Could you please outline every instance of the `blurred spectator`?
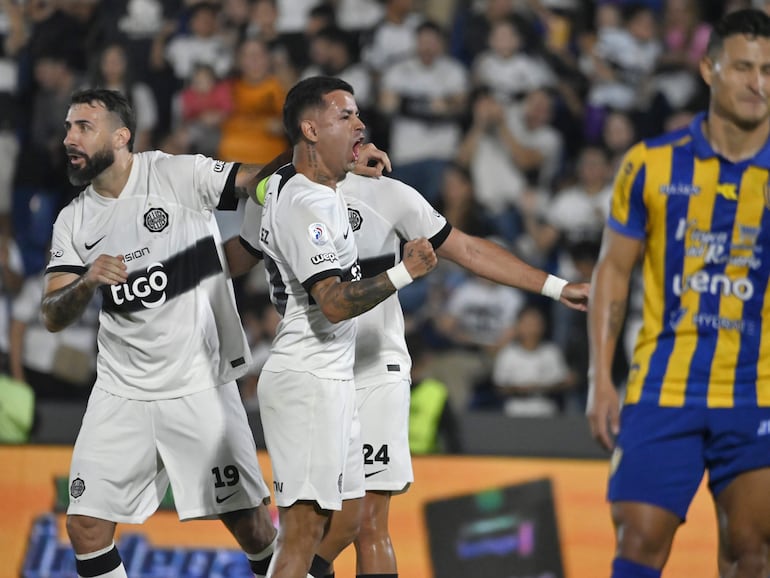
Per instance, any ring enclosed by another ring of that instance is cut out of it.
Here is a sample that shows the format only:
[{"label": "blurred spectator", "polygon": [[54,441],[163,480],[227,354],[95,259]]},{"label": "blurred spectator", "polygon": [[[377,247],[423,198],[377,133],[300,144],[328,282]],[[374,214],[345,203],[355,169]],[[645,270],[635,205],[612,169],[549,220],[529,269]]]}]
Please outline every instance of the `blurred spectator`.
[{"label": "blurred spectator", "polygon": [[432,368],[433,376],[444,382],[448,387],[451,404],[455,411],[461,412],[466,411],[474,386],[479,382],[488,378],[491,372],[494,354],[513,338],[516,316],[526,300],[521,290],[497,284],[476,276],[470,276],[452,291],[444,306],[434,319],[436,331],[449,343],[449,350],[437,354]]},{"label": "blurred spectator", "polygon": [[450,163],[444,171],[440,197],[437,203],[436,208],[447,220],[451,225],[470,235],[482,237],[493,236],[496,232],[488,217],[476,200],[470,174],[467,169],[455,163]]},{"label": "blurred spectator", "polygon": [[546,90],[538,89],[528,94],[521,108],[515,107],[505,110],[490,94],[480,93],[474,103],[472,124],[458,150],[458,162],[470,169],[478,200],[492,216],[499,232],[510,242],[515,241],[522,231],[520,208],[524,192],[529,188],[531,182],[548,191],[561,161],[562,140],[560,134],[549,124],[552,116],[552,97]]},{"label": "blurred spectator", "polygon": [[504,399],[503,410],[505,414],[513,417],[520,416],[552,416],[560,413],[563,402],[563,393],[570,385],[568,369],[562,352],[556,344],[546,340],[546,320],[541,310],[534,306],[526,306],[519,312],[516,323],[514,340],[503,348],[495,359],[492,380],[498,395]]},{"label": "blurred spectator", "polygon": [[623,157],[633,143],[637,141],[637,135],[633,122],[627,113],[614,111],[607,115],[603,125],[600,142],[603,147],[607,150],[609,156],[611,172],[615,174]]},{"label": "blurred spectator", "polygon": [[[241,39],[241,43],[247,38],[255,37],[267,44],[271,55],[273,71],[287,89],[295,83],[299,70],[305,66],[308,61],[307,34],[281,34],[277,29],[278,15],[275,0],[256,0],[251,7],[249,21],[244,35]],[[315,23],[312,28],[314,30],[318,29]],[[327,23],[332,24],[331,18]]]},{"label": "blurred spectator", "polygon": [[606,219],[608,215],[612,191],[610,186],[612,176],[607,155],[603,148],[590,146],[583,149],[578,156],[576,171],[578,180],[574,185],[560,191],[550,203],[542,210],[524,205],[524,220],[527,233],[533,240],[540,253],[549,254],[559,247],[557,275],[571,281],[577,280],[578,273],[570,258],[570,249],[577,244],[586,242],[599,244]]},{"label": "blurred spectator", "polygon": [[206,63],[213,67],[219,76],[223,77],[229,73],[233,62],[233,54],[226,35],[222,33],[218,25],[218,4],[211,2],[198,2],[188,9],[188,31],[176,34],[180,24],[179,19],[167,24],[156,37],[153,45],[152,62],[155,69],[162,69],[167,62],[177,80],[182,81],[189,79],[196,63]]},{"label": "blurred spectator", "polygon": [[469,65],[473,63],[477,56],[489,47],[488,41],[493,24],[514,15],[514,0],[487,0],[483,3],[475,2],[462,2],[456,14],[452,40],[453,54],[461,61]]},{"label": "blurred spectator", "polygon": [[352,40],[349,34],[340,28],[327,27],[316,33],[311,42],[310,52],[312,64],[302,72],[301,78],[321,75],[337,77],[347,82],[353,87],[357,104],[362,112],[362,116],[366,116],[363,112],[368,110],[372,107],[374,99],[372,80],[368,70],[363,65],[354,62],[351,44]]},{"label": "blurred spectator", "polygon": [[370,30],[375,27],[380,20],[384,17],[385,11],[383,7],[384,2],[377,0],[335,0],[337,21],[341,28],[357,34]]},{"label": "blurred spectator", "polygon": [[386,70],[396,64],[414,55],[417,47],[417,29],[424,19],[420,14],[414,11],[414,0],[384,0],[385,6],[385,14],[383,20],[376,25],[368,36],[363,42],[362,55],[362,60],[377,78]]},{"label": "blurred spectator", "polygon": [[21,253],[10,232],[10,228],[6,226],[0,226],[0,373],[10,373],[9,357],[10,313],[12,301],[21,289],[24,279],[24,269]]},{"label": "blurred spectator", "polygon": [[8,231],[11,224],[10,215],[13,182],[19,146],[17,131],[20,127],[19,118],[20,114],[18,98],[18,71],[17,57],[26,42],[26,31],[22,7],[12,0],[0,0],[0,228]]},{"label": "blurred spectator", "polygon": [[[624,7],[622,21],[618,23],[605,16],[597,32],[596,43],[583,60],[583,71],[591,78],[591,85],[587,98],[590,113],[587,119],[587,133],[591,139],[599,134],[607,109],[626,111],[636,111],[646,108],[652,100],[652,77],[662,50],[654,14],[648,7],[640,4],[631,4]],[[612,4],[604,4],[600,16],[612,9]]]},{"label": "blurred spectator", "polygon": [[266,164],[279,154],[288,148],[282,122],[282,109],[286,93],[285,89],[277,77],[272,74],[270,55],[266,44],[260,40],[252,38],[244,41],[238,49],[238,72],[232,83],[233,107],[232,113],[223,123],[218,157],[225,160],[259,164]]},{"label": "blurred spectator", "polygon": [[473,64],[474,83],[478,86],[488,88],[500,104],[507,105],[518,103],[531,91],[538,88],[554,87],[555,83],[553,72],[543,60],[531,56],[525,52],[517,21],[510,17],[495,22],[490,30],[489,49],[479,54]]},{"label": "blurred spectator", "polygon": [[418,334],[407,334],[406,339],[407,347],[412,361],[409,427],[409,444],[411,453],[417,455],[441,453],[459,453],[461,449],[459,430],[454,412],[449,404],[447,386],[431,375],[430,371],[432,354]]},{"label": "blurred spectator", "polygon": [[215,156],[219,148],[221,133],[221,125],[233,109],[233,99],[231,83],[218,78],[213,68],[205,64],[198,64],[185,88],[178,95],[178,117],[177,130],[182,131],[186,143],[185,147],[189,152],[203,154],[207,156]]},{"label": "blurred spectator", "polygon": [[96,361],[96,337],[99,308],[99,299],[92,301],[79,321],[58,333],[51,333],[44,326],[40,311],[44,285],[43,272],[26,278],[22,291],[13,302],[10,335],[10,355],[11,375],[16,379],[31,385],[38,398],[59,399],[87,399],[95,377]]},{"label": "blurred spectator", "polygon": [[135,79],[134,68],[128,59],[128,55],[123,45],[118,43],[110,43],[101,52],[90,80],[90,86],[119,91],[126,95],[136,114],[136,131],[134,137],[134,151],[139,152],[153,149],[153,132],[158,122],[158,110],[154,94],[148,85]]},{"label": "blurred spectator", "polygon": [[390,148],[389,152],[393,166],[393,177],[401,180],[414,187],[431,203],[435,203],[438,199],[444,168],[454,156],[461,137],[460,119],[467,104],[467,73],[460,63],[446,55],[442,30],[434,23],[426,22],[418,27],[417,55],[388,68],[383,77],[379,102],[381,112],[391,117]]},{"label": "blurred spectator", "polygon": [[58,211],[76,192],[67,179],[63,143],[65,131],[62,119],[66,116],[72,92],[82,83],[69,64],[64,53],[57,51],[40,57],[35,61],[34,73],[38,88],[32,101],[30,124],[21,145],[16,174],[12,211],[14,227],[24,261],[24,269],[28,276],[41,270],[47,261],[46,253],[53,223]]}]

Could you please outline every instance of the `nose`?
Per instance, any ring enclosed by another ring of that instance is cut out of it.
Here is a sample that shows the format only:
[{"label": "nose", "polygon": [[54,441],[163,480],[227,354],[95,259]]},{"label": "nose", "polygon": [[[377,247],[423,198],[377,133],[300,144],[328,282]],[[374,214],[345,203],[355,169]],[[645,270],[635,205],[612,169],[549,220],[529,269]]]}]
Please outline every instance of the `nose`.
[{"label": "nose", "polygon": [[356,117],[356,130],[358,130],[363,131],[366,127],[365,123],[364,123],[360,117]]},{"label": "nose", "polygon": [[68,128],[66,131],[65,137],[63,141],[64,146],[68,146],[72,144],[74,144],[74,133],[73,128]]}]

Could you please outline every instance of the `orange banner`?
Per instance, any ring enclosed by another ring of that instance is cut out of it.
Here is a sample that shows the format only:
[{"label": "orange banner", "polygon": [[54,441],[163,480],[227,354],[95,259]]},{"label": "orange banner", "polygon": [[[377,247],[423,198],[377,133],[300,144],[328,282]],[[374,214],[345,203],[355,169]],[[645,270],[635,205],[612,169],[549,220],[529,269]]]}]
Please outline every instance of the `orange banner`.
[{"label": "orange banner", "polygon": [[[393,498],[391,508],[391,531],[398,558],[400,576],[412,578],[432,578],[432,572],[423,510],[427,502],[544,478],[552,480],[565,574],[568,578],[599,578],[610,575],[613,539],[608,507],[604,499],[607,470],[607,463],[592,461],[470,457],[419,457],[414,459],[415,483],[407,493]],[[22,446],[18,447],[0,447],[0,460],[4,472],[0,479],[0,558],[3,562],[0,575],[15,578],[20,577],[33,522],[40,516],[53,511],[56,498],[55,478],[67,477],[71,448]],[[715,517],[709,494],[703,484],[692,506],[687,521],[677,536],[670,561],[663,577],[698,576],[716,577],[716,534]],[[174,512],[158,512],[145,525],[119,525],[119,534],[141,534],[152,547],[237,548],[235,542],[220,523],[215,521],[179,522]],[[353,548],[347,550],[335,564],[337,576],[341,578],[355,577]],[[57,513],[58,541],[67,542],[63,515]],[[261,452],[259,458],[264,473],[268,476],[270,468],[268,456]]]}]

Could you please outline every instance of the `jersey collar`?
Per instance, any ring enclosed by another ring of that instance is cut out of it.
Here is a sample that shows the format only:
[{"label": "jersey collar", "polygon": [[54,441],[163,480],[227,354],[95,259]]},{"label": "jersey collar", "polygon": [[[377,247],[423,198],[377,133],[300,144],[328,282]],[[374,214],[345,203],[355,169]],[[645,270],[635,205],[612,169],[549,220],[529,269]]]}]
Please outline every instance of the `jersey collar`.
[{"label": "jersey collar", "polygon": [[[712,147],[703,133],[702,125],[706,118],[706,112],[701,112],[694,117],[689,126],[689,131],[693,140],[695,154],[700,158],[721,157]],[[735,164],[750,164],[761,167],[766,169],[770,169],[770,138],[767,143],[758,152],[754,157]]]}]

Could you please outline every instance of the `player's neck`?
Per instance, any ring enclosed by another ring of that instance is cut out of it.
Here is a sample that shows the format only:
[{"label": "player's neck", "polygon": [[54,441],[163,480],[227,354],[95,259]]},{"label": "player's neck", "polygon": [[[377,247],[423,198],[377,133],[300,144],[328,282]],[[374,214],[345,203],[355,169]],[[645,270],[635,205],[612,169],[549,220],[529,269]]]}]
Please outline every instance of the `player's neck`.
[{"label": "player's neck", "polygon": [[301,173],[310,180],[319,184],[335,189],[338,183],[345,177],[345,173],[337,174],[328,167],[314,145],[307,143],[302,143],[294,147],[293,163],[297,172]]},{"label": "player's neck", "polygon": [[123,154],[117,154],[114,162],[111,166],[96,177],[91,183],[94,190],[103,197],[118,198],[123,190],[129,178],[133,162],[133,153],[127,153]]},{"label": "player's neck", "polygon": [[732,162],[738,162],[752,158],[764,147],[770,135],[770,121],[767,120],[754,128],[750,129],[739,127],[736,123],[710,111],[708,118],[703,122],[703,132],[710,145],[719,155]]}]

